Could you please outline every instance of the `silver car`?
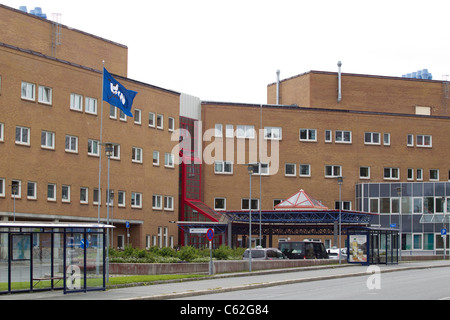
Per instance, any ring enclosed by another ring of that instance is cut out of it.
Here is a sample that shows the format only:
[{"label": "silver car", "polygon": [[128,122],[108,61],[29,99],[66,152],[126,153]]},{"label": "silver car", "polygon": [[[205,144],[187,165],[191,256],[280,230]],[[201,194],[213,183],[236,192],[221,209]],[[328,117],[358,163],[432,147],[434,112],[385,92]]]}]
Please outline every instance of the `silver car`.
[{"label": "silver car", "polygon": [[[251,249],[252,257],[252,261],[253,259],[258,260],[274,260],[287,259],[286,257],[279,249],[275,248],[257,248],[255,249]],[[248,260],[249,258],[249,249],[248,249],[244,252],[243,256],[243,260]]]}]

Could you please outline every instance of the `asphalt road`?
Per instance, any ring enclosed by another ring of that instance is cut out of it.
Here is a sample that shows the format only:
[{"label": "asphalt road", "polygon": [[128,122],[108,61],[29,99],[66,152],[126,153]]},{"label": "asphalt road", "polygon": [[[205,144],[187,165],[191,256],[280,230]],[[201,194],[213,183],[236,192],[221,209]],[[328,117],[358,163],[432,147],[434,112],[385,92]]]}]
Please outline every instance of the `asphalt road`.
[{"label": "asphalt road", "polygon": [[409,270],[398,272],[380,274],[378,278],[375,273],[371,275],[309,282],[300,283],[224,293],[204,295],[196,297],[190,297],[185,299],[192,300],[232,300],[236,301],[245,300],[259,301],[264,300],[450,300],[450,268],[437,268],[433,269]]}]

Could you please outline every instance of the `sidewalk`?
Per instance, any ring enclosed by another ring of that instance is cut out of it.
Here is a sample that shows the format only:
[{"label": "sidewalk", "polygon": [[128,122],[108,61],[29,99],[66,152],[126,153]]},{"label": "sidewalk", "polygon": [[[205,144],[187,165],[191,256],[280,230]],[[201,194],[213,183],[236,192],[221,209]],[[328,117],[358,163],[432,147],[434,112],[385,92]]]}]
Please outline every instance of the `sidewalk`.
[{"label": "sidewalk", "polygon": [[[366,266],[344,264],[340,266],[305,267],[301,268],[264,271],[250,273],[240,273],[216,275],[211,277],[179,282],[172,282],[161,284],[113,289],[105,291],[71,294],[64,295],[62,291],[0,296],[0,300],[162,300],[201,295],[204,294],[226,292],[297,283],[330,279],[370,275]],[[396,272],[416,269],[439,268],[443,267],[450,268],[450,261],[440,261],[407,262],[396,265],[380,265],[381,273],[390,272]]]}]

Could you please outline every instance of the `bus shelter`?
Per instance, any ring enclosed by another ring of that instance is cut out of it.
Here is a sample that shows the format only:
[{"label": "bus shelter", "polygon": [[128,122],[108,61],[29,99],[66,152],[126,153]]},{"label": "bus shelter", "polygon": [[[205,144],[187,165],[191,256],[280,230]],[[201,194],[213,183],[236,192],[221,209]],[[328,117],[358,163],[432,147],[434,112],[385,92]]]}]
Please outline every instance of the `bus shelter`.
[{"label": "bus shelter", "polygon": [[347,228],[348,246],[347,250],[348,254],[348,263],[353,264],[371,265],[376,264],[398,264],[399,252],[399,230],[395,229],[389,229],[365,227],[352,227]]},{"label": "bus shelter", "polygon": [[98,224],[81,224],[14,222],[0,222],[0,294],[5,294],[57,290],[63,290],[64,294],[77,292],[102,291],[106,289],[106,248],[107,230],[113,226]]}]

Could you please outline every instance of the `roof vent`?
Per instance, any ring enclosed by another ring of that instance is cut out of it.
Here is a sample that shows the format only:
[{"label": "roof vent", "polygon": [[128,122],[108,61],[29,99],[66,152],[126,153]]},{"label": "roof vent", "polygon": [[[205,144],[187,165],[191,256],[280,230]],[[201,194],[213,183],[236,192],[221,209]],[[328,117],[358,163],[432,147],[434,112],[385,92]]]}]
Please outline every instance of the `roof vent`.
[{"label": "roof vent", "polygon": [[431,80],[433,79],[432,74],[428,72],[428,69],[423,69],[415,72],[409,73],[402,76],[404,78],[420,79]]},{"label": "roof vent", "polygon": [[30,12],[29,13],[26,6],[20,6],[19,10],[23,12],[31,14],[44,19],[47,19],[47,15],[46,14],[42,12],[42,8],[40,7],[35,7],[35,9],[30,10]]}]

